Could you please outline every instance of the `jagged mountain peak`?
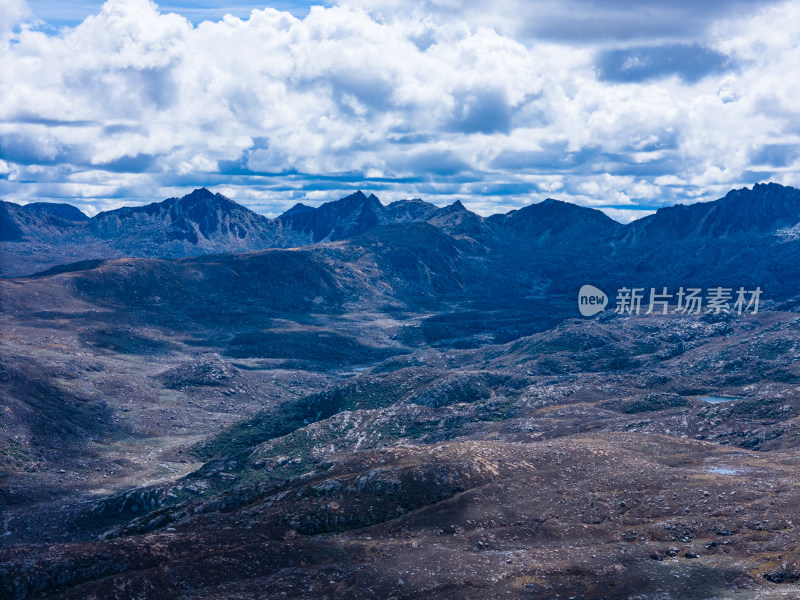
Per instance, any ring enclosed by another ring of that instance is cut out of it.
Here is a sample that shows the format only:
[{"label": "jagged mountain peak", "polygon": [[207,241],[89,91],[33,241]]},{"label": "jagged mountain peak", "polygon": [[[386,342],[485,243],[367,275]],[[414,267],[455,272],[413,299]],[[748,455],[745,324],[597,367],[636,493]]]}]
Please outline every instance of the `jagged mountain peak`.
[{"label": "jagged mountain peak", "polygon": [[466,208],[461,201],[461,200],[456,199],[449,207],[446,207],[453,211],[458,211],[467,210]]},{"label": "jagged mountain peak", "polygon": [[439,209],[438,210],[435,216],[440,219],[445,217],[454,216],[458,218],[476,218],[482,221],[482,217],[466,208],[466,206],[459,200],[457,200],[452,203]]},{"label": "jagged mountain peak", "polygon": [[221,194],[214,193],[205,188],[199,188],[180,198],[175,197],[143,206],[127,207],[100,213],[89,222],[90,229],[97,238],[108,241],[111,246],[122,253],[134,256],[187,256],[217,252],[239,252],[262,248],[276,243],[275,224],[265,217],[256,213]]},{"label": "jagged mountain peak", "polygon": [[454,202],[437,210],[436,216],[440,218],[446,216],[456,215],[459,218],[468,218],[473,217],[482,220],[481,216],[471,211],[459,200],[455,200]]},{"label": "jagged mountain peak", "polygon": [[202,188],[197,188],[188,194],[182,197],[181,199],[193,199],[197,200],[202,199],[209,199],[217,197],[225,197],[220,194],[212,192],[204,187],[200,187]]},{"label": "jagged mountain peak", "polygon": [[165,200],[163,204],[168,205],[176,205],[183,209],[188,209],[198,206],[203,206],[212,210],[243,210],[251,212],[248,208],[219,193],[214,193],[204,187],[198,189],[180,198],[172,198]]},{"label": "jagged mountain peak", "polygon": [[484,228],[484,219],[479,215],[467,209],[459,199],[451,204],[440,209],[426,221],[452,236],[477,240],[481,239],[485,233]]},{"label": "jagged mountain peak", "polygon": [[324,241],[335,241],[356,236],[380,224],[383,206],[378,198],[373,194],[368,196],[359,190],[338,200],[326,202],[312,210],[289,211],[278,218],[285,229],[294,230],[294,243],[316,243]]},{"label": "jagged mountain peak", "polygon": [[558,213],[577,215],[591,216],[597,218],[608,217],[599,210],[552,198],[548,198],[540,202],[532,204],[512,212],[519,214],[525,214],[537,212],[547,212],[551,214]]},{"label": "jagged mountain peak", "polygon": [[328,202],[320,206],[320,208],[326,205],[330,205],[350,207],[355,207],[367,203],[381,207],[382,204],[376,195],[372,194],[368,196],[359,190],[354,193],[337,200]]}]

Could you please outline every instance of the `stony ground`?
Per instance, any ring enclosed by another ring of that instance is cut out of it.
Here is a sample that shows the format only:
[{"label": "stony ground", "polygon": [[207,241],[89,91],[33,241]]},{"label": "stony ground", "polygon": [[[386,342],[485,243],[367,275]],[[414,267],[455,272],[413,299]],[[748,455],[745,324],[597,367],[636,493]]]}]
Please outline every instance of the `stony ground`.
[{"label": "stony ground", "polygon": [[[138,317],[121,325],[117,311],[71,291],[69,273],[4,291],[0,448],[1,489],[0,589],[2,597],[117,598],[642,598],[794,598],[800,596],[800,369],[800,318],[796,312],[775,309],[745,317],[602,317],[588,321],[568,320],[549,330],[510,341],[462,348],[425,337],[426,310],[375,313],[369,302],[317,317],[274,315],[244,331],[229,333],[206,322],[197,332]],[[279,342],[266,334],[285,331]],[[359,359],[340,361],[341,351]]]}]

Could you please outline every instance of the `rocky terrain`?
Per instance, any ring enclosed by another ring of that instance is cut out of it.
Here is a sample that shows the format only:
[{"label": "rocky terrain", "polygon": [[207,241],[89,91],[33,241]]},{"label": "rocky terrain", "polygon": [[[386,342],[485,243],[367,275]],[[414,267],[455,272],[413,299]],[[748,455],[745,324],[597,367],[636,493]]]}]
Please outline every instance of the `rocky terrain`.
[{"label": "rocky terrain", "polygon": [[[792,598],[800,596],[800,472],[800,248],[791,233],[800,220],[800,192],[772,185],[736,192],[708,205],[669,208],[625,227],[594,211],[552,200],[504,215],[482,218],[458,204],[440,209],[417,200],[385,207],[373,196],[353,197],[315,209],[299,205],[257,231],[291,230],[294,248],[170,258],[102,256],[30,276],[2,279],[0,394],[0,596],[11,598],[642,598]],[[576,306],[577,288],[588,278],[610,292],[622,285],[759,285],[766,291],[759,313],[615,315],[612,309],[582,320]],[[63,211],[3,205],[5,219],[19,225],[16,241],[4,223],[4,248],[55,230],[85,232],[94,222]],[[134,212],[130,240],[149,239],[148,215]],[[192,206],[224,206],[226,200],[196,191]],[[194,232],[213,221],[198,208],[187,221]],[[172,208],[148,208],[158,221]],[[242,239],[257,239],[253,224]]]}]

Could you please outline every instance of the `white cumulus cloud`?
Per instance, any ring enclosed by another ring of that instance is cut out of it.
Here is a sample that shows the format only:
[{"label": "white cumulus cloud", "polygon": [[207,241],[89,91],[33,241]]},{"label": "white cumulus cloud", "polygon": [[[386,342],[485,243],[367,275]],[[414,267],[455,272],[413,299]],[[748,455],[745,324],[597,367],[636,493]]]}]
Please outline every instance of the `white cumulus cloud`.
[{"label": "white cumulus cloud", "polygon": [[[270,8],[195,25],[179,14],[163,12],[149,0],[110,0],[76,27],[55,31],[24,22],[27,7],[16,0],[3,0],[10,6],[0,21],[0,90],[0,196],[11,201],[58,198],[106,209],[133,199],[157,199],[203,185],[217,188],[266,214],[276,214],[301,198],[316,203],[362,187],[388,199],[421,196],[440,204],[459,198],[483,213],[509,209],[551,196],[606,208],[619,216],[637,214],[627,208],[701,199],[735,186],[769,179],[800,184],[798,77],[800,26],[797,2],[718,3],[716,11],[701,3],[678,2],[668,16],[662,3],[651,3],[651,18],[672,16],[657,38],[643,41],[627,21],[606,35],[578,39],[570,28],[593,15],[602,22],[629,9],[630,2],[502,2],[486,14],[486,4],[431,2],[374,5],[362,2],[311,9],[303,19]],[[616,81],[604,77],[603,65],[644,55],[653,66]],[[691,57],[697,51],[701,60],[687,76],[673,57]],[[678,28],[677,13],[699,20],[689,31]]]}]

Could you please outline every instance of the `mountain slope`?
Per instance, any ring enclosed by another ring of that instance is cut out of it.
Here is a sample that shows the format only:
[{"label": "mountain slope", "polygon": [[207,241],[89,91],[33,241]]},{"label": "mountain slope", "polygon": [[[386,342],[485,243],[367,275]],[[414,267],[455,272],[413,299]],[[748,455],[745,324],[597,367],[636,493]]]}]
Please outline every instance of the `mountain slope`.
[{"label": "mountain slope", "polygon": [[598,243],[608,239],[623,227],[600,211],[553,199],[548,199],[540,203],[531,205],[504,215],[495,215],[488,220],[491,225],[506,237],[525,241],[539,245],[549,245],[555,243],[564,243],[571,246],[578,242]]},{"label": "mountain slope", "polygon": [[675,290],[682,286],[706,287],[715,286],[754,289],[759,286],[768,298],[778,299],[790,297],[800,278],[800,238],[796,235],[800,222],[800,190],[775,184],[758,185],[750,189],[733,190],[719,200],[686,206],[680,205],[660,209],[655,214],[633,222],[618,231],[616,239],[606,246],[614,264],[615,273],[608,273],[607,282],[610,287],[623,285],[649,287],[669,286]]},{"label": "mountain slope", "polygon": [[624,229],[624,238],[633,241],[645,236],[662,239],[667,237],[674,239],[722,238],[731,239],[745,235],[773,234],[781,230],[796,227],[800,222],[800,190],[771,183],[755,185],[752,189],[731,190],[725,197],[712,202],[670,206],[660,209],[654,214],[635,221]]},{"label": "mountain slope", "polygon": [[428,218],[427,222],[451,236],[476,241],[483,241],[487,233],[487,229],[481,216],[468,210],[459,200],[450,205],[439,209]]},{"label": "mountain slope", "polygon": [[382,209],[381,216],[384,223],[422,222],[427,220],[440,209],[437,206],[419,199],[412,199],[410,200],[401,200],[393,202]]},{"label": "mountain slope", "polygon": [[308,206],[301,209],[297,207],[278,217],[285,233],[296,246],[327,241],[335,241],[356,236],[378,225],[381,221],[380,214],[383,206],[375,195],[367,196],[360,191],[337,201],[324,203],[316,209],[306,210]]},{"label": "mountain slope", "polygon": [[274,222],[219,194],[214,194],[202,187],[183,198],[172,198],[140,207],[129,207],[100,213],[90,221],[89,227],[94,236],[107,242],[111,248],[129,256],[179,257],[224,252],[245,252],[274,246],[278,240],[277,228]]},{"label": "mountain slope", "polygon": [[24,206],[24,210],[36,212],[42,214],[49,214],[63,219],[68,221],[79,222],[88,221],[90,218],[77,208],[72,205],[64,203],[34,202]]},{"label": "mountain slope", "polygon": [[70,205],[64,204],[36,203],[23,206],[8,202],[0,201],[0,241],[7,242],[32,242],[62,244],[83,240],[87,234],[84,220],[89,220],[78,209]]}]

